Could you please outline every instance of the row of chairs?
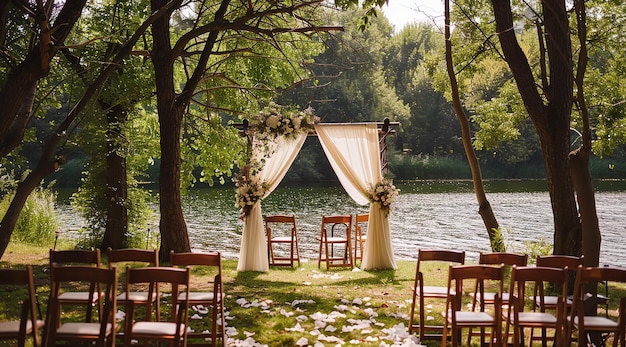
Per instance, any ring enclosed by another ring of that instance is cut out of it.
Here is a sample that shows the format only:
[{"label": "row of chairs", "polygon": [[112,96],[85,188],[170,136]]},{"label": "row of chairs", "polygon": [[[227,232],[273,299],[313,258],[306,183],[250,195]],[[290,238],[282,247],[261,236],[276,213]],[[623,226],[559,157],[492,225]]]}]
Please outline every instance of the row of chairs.
[{"label": "row of chairs", "polygon": [[[318,268],[324,262],[327,268],[336,267],[354,267],[354,262],[362,257],[366,235],[363,230],[369,219],[369,214],[356,214],[355,216],[349,215],[322,216],[321,231],[318,239],[319,245]],[[296,262],[300,267],[299,243],[295,215],[272,215],[270,216],[263,216],[268,244],[268,257],[270,266],[284,266],[293,267]],[[354,220],[354,247],[352,240],[352,228]]]},{"label": "row of chairs", "polygon": [[[527,266],[527,256],[510,253],[489,253],[481,254],[478,265],[465,265],[465,252],[448,250],[419,250],[410,315],[409,332],[418,332],[421,341],[441,338],[444,347],[449,337],[453,347],[461,343],[461,329],[468,328],[467,345],[471,342],[476,327],[480,330],[481,345],[485,344],[485,330],[490,329],[489,344],[523,345],[526,340],[525,332],[529,330],[528,344],[532,345],[534,341],[540,341],[544,347],[550,339],[557,346],[569,345],[571,341],[577,341],[579,346],[599,342],[603,344],[609,336],[613,336],[614,346],[619,342],[624,347],[624,331],[626,324],[626,299],[621,299],[616,320],[610,319],[607,311],[605,316],[595,315],[592,309],[598,303],[607,304],[608,296],[597,295],[597,285],[612,282],[626,283],[626,270],[602,267],[594,268],[583,267],[584,258],[558,255],[548,256],[537,256],[536,266]],[[426,262],[433,262],[434,266],[441,266],[438,270],[448,270],[448,286],[426,286],[420,267],[427,266]],[[425,299],[440,299],[445,300],[442,325],[426,325],[427,305]],[[510,285],[505,289],[505,268],[510,265]],[[572,296],[567,295],[571,276],[576,275]],[[556,289],[554,295],[548,295],[547,282]],[[486,309],[490,304],[493,314]],[[540,331],[541,335],[535,335],[536,330]],[[505,326],[503,334],[502,328],[503,321]],[[416,309],[420,310],[416,318]],[[553,332],[549,337],[547,331]]]},{"label": "row of chairs", "polygon": [[[50,251],[50,294],[45,322],[37,318],[42,316],[36,305],[37,299],[31,266],[21,269],[0,269],[0,284],[26,289],[19,319],[0,323],[0,339],[18,341],[18,346],[24,346],[28,338],[32,338],[32,346],[55,346],[59,342],[93,341],[96,346],[113,346],[116,340],[121,340],[126,347],[137,341],[148,340],[165,341],[173,345],[193,345],[193,341],[206,346],[206,339],[210,339],[211,346],[216,346],[219,338],[225,346],[226,341],[223,299],[221,253],[170,253],[171,266],[159,266],[157,250],[126,249],[114,250],[108,249],[108,267],[101,267],[100,250],[89,251],[85,250]],[[188,316],[189,307],[200,306],[212,312],[210,328],[190,326]],[[212,268],[213,279],[207,284],[194,283],[194,289],[199,287],[202,292],[190,290],[191,268],[199,267]],[[123,289],[118,291],[119,276],[116,265],[126,265]],[[125,323],[118,325],[116,321],[117,308],[125,307]],[[68,315],[66,306],[85,306],[84,316],[75,309]],[[164,300],[171,309],[167,312],[162,312],[160,304]],[[166,287],[172,295],[164,295],[162,286]],[[93,312],[97,306],[97,315]],[[42,337],[40,342],[39,331]]]}]

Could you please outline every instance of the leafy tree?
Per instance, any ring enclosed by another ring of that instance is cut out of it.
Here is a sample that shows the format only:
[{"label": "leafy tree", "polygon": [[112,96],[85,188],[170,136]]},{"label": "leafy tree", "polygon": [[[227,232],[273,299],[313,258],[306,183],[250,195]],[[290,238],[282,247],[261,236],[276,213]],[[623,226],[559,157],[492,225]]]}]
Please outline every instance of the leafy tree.
[{"label": "leafy tree", "polygon": [[[554,216],[554,253],[559,254],[585,254],[586,265],[598,265],[600,238],[589,165],[592,146],[592,130],[593,114],[587,106],[593,94],[586,93],[588,85],[586,75],[590,51],[587,44],[600,42],[587,37],[587,28],[593,28],[605,19],[613,18],[619,24],[613,13],[617,12],[594,2],[575,1],[569,5],[560,0],[544,0],[521,4],[496,1],[474,3],[456,2],[457,23],[459,30],[456,40],[462,43],[457,53],[465,58],[469,73],[473,73],[478,66],[488,66],[470,63],[482,59],[500,59],[506,63],[513,79],[503,79],[500,88],[490,92],[491,99],[480,106],[481,113],[479,120],[485,131],[479,138],[483,145],[498,139],[517,137],[520,133],[515,129],[528,115],[536,129],[541,146]],[[570,147],[572,126],[577,128],[581,141],[575,142],[575,147]],[[614,52],[613,46],[605,41],[603,45],[598,45],[595,52]],[[592,14],[593,20],[587,21],[587,14]],[[614,32],[615,37],[623,37],[620,33]],[[528,33],[519,34],[523,27]],[[483,136],[488,133],[495,136]]]},{"label": "leafy tree", "polygon": [[[155,71],[157,104],[161,136],[160,203],[161,259],[168,259],[170,251],[189,251],[190,247],[180,202],[181,194],[182,153],[180,139],[183,134],[185,114],[196,115],[194,122],[203,119],[220,125],[220,112],[228,111],[233,114],[241,114],[258,106],[258,99],[270,99],[274,88],[288,86],[307,77],[306,58],[312,51],[322,48],[308,35],[338,29],[318,26],[315,21],[323,3],[316,1],[239,3],[228,0],[216,1],[194,1],[185,3],[185,11],[176,11],[183,1],[151,0],[151,12],[163,11],[166,15],[156,21],[152,27],[153,46],[151,56]],[[235,131],[222,129],[223,136],[230,134],[230,149],[237,149],[237,137]],[[174,17],[180,19],[181,23],[191,23],[188,27],[182,26],[172,27]],[[225,157],[228,171],[233,162],[231,158]],[[206,172],[209,177],[219,171]]]}]

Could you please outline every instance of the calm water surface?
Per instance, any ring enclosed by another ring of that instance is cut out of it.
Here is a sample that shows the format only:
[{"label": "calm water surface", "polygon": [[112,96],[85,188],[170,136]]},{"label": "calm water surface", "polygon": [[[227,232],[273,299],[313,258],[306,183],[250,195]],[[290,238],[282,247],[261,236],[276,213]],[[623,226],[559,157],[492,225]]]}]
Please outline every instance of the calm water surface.
[{"label": "calm water surface", "polygon": [[[418,182],[397,185],[402,190],[389,217],[395,257],[399,259],[416,259],[418,248],[445,248],[467,251],[468,260],[477,260],[479,252],[490,252],[489,241],[480,216],[471,182]],[[553,224],[549,197],[543,181],[515,181],[511,182],[486,182],[487,195],[500,225],[510,231],[505,233],[506,241],[513,251],[524,251],[526,241],[537,242],[543,240],[552,244]],[[297,218],[301,257],[316,261],[318,249],[317,239],[322,215],[363,213],[368,211],[367,207],[356,205],[339,186],[332,185],[321,187],[280,187],[263,202],[262,209],[264,214],[295,214]],[[194,189],[184,198],[183,205],[192,247],[200,249],[220,250],[226,258],[234,258],[238,256],[243,224],[238,218],[239,212],[234,206],[234,191],[229,188]],[[597,183],[596,203],[602,236],[601,263],[616,266],[626,266],[626,181]],[[80,225],[73,212],[66,206],[60,208],[66,231],[76,230]],[[158,217],[151,231],[155,233],[158,229]]]}]

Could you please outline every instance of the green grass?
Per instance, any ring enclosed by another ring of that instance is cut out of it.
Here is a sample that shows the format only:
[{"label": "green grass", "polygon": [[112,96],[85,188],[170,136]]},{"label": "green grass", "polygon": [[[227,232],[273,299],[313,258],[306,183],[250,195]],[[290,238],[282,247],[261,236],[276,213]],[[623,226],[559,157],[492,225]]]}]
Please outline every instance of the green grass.
[{"label": "green grass", "polygon": [[[415,261],[397,261],[398,269],[381,271],[319,270],[316,262],[305,262],[297,269],[273,268],[268,272],[236,272],[237,260],[225,258],[223,266],[224,284],[226,296],[227,327],[236,329],[237,334],[231,339],[244,340],[249,337],[258,343],[270,346],[294,346],[302,338],[306,338],[311,346],[317,341],[317,336],[310,334],[315,328],[314,316],[337,314],[336,320],[327,322],[338,330],[331,332],[318,328],[321,334],[338,337],[347,345],[354,343],[360,346],[380,346],[383,341],[389,345],[393,342],[387,338],[391,328],[401,325],[407,327],[411,301],[411,289],[414,281]],[[0,263],[2,267],[19,267],[29,264],[34,265],[37,288],[41,301],[43,314],[49,290],[48,281],[48,248],[25,246],[12,243]],[[429,264],[423,269],[429,285],[447,285],[447,266]],[[613,286],[609,292],[611,299],[610,314],[615,316],[619,297],[626,296],[626,288]],[[441,323],[445,304],[433,302],[428,315],[433,317],[435,323]],[[0,290],[0,311],[10,315],[11,310],[7,305],[16,295]],[[357,323],[370,322],[367,329],[352,329]],[[202,277],[211,275],[194,271],[195,281],[203,281]],[[425,341],[426,346],[440,346],[440,341]],[[303,331],[294,331],[299,324]],[[336,344],[325,341],[327,346]]]}]

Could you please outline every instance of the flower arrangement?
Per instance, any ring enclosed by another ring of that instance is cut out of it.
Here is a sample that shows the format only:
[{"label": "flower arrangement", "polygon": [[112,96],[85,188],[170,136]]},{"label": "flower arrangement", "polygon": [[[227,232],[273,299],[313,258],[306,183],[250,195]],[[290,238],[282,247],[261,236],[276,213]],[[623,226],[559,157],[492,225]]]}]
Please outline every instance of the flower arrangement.
[{"label": "flower arrangement", "polygon": [[[320,119],[313,114],[311,107],[301,111],[291,107],[285,107],[272,102],[252,117],[245,132],[248,137],[248,157],[245,165],[241,167],[239,174],[233,178],[235,185],[236,207],[240,208],[240,218],[242,219],[248,216],[253,205],[262,198],[268,188],[268,184],[259,180],[257,175],[262,169],[266,158],[271,157],[274,147],[270,146],[271,141],[279,136],[289,139],[295,139],[299,134],[313,130],[314,126]],[[253,158],[252,152],[261,151],[263,158]]]},{"label": "flower arrangement", "polygon": [[264,108],[250,120],[248,131],[249,133],[258,134],[265,136],[274,137],[283,136],[287,138],[294,138],[302,132],[307,132],[313,129],[315,123],[319,122],[319,117],[315,116],[312,108],[308,108],[302,111],[300,111],[292,107],[285,107],[271,102],[268,106]]},{"label": "flower arrangement", "polygon": [[234,180],[235,182],[235,190],[236,200],[235,207],[239,208],[241,213],[240,218],[241,219],[248,215],[252,207],[265,193],[268,187],[267,182],[261,182],[254,176],[249,176],[249,167],[244,167],[236,177]]},{"label": "flower arrangement", "polygon": [[369,186],[367,192],[370,202],[378,204],[382,210],[388,214],[391,208],[391,204],[395,198],[399,195],[399,189],[396,188],[391,179],[383,178],[381,182]]}]

